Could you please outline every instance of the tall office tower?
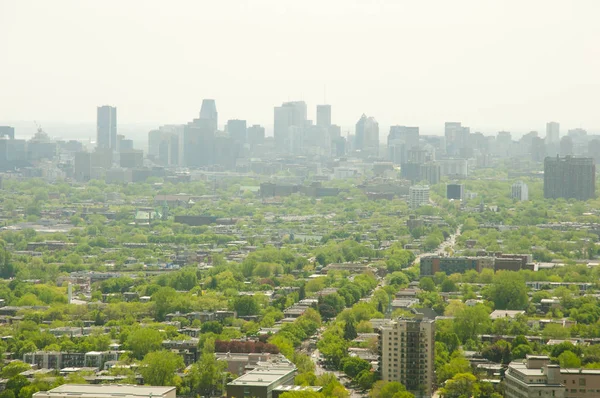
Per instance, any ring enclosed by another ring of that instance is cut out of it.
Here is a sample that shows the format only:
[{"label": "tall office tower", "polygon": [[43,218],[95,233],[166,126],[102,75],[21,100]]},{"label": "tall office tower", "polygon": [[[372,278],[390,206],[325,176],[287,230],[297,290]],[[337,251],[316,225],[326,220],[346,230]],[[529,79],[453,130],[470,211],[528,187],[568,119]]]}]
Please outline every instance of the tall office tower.
[{"label": "tall office tower", "polygon": [[157,130],[151,130],[148,134],[148,150],[147,154],[151,157],[159,157],[159,150],[160,146],[163,136],[163,132],[159,129]]},{"label": "tall office tower", "polygon": [[436,164],[432,162],[420,165],[420,178],[422,181],[426,181],[430,184],[434,185],[439,183],[441,178],[441,169],[440,165]]},{"label": "tall office tower", "polygon": [[173,132],[165,132],[161,135],[161,139],[159,143],[159,152],[158,156],[155,156],[153,160],[157,161],[160,164],[166,166],[178,166],[180,162],[179,163],[180,151],[180,138],[178,134]]},{"label": "tall office tower", "polygon": [[98,148],[105,149],[109,148],[116,152],[117,148],[117,111],[116,107],[106,105],[97,108],[97,140],[96,145]]},{"label": "tall office tower", "polygon": [[276,148],[281,151],[288,152],[290,149],[290,127],[304,127],[307,119],[307,109],[305,101],[295,101],[293,102],[286,102],[282,104],[282,106],[274,108],[274,137]]},{"label": "tall office tower", "polygon": [[14,139],[14,127],[8,126],[0,126],[0,137],[6,137],[10,139]]},{"label": "tall office tower", "polygon": [[540,137],[533,137],[531,140],[530,153],[531,151],[531,159],[536,162],[541,162],[545,160],[546,154],[546,145],[544,140]]},{"label": "tall office tower", "polygon": [[82,152],[76,152],[74,158],[74,180],[81,182],[86,182],[91,179],[92,169],[92,154],[88,152],[80,151]]},{"label": "tall office tower", "polygon": [[331,126],[331,105],[317,105],[317,113],[316,122],[317,126],[323,127],[327,127]]},{"label": "tall office tower", "polygon": [[547,156],[554,157],[560,153],[560,127],[559,123],[555,122],[548,122],[546,125],[546,138],[545,136],[546,152]]},{"label": "tall office tower", "polygon": [[462,148],[470,147],[469,138],[470,132],[470,128],[462,126],[461,122],[446,122],[445,125],[446,152],[448,156],[458,156]]},{"label": "tall office tower", "polygon": [[415,209],[421,206],[429,205],[429,196],[430,190],[429,186],[414,185],[409,187],[409,206],[411,209]]},{"label": "tall office tower", "polygon": [[528,199],[528,186],[522,181],[518,181],[512,185],[512,188],[511,197],[519,201],[527,201]]},{"label": "tall office tower", "polygon": [[501,131],[497,133],[495,149],[496,154],[501,157],[508,157],[511,151],[512,139],[511,133],[506,131]]},{"label": "tall office tower", "polygon": [[391,126],[390,131],[387,138],[388,152],[389,159],[396,164],[400,164],[408,162],[408,154],[410,150],[418,149],[419,145],[419,127],[395,126]]},{"label": "tall office tower", "polygon": [[229,136],[235,142],[239,144],[245,144],[247,141],[247,131],[246,120],[240,120],[235,119],[227,121],[226,130]]},{"label": "tall office tower", "polygon": [[405,319],[401,318],[383,325],[379,331],[379,346],[380,362],[379,369],[382,381],[401,382],[411,393],[420,398],[431,397],[434,391],[435,376],[434,372],[435,362],[435,321],[419,317],[417,318]]},{"label": "tall office tower", "polygon": [[548,122],[546,125],[546,143],[549,144],[558,144],[560,139],[560,124],[557,122]]},{"label": "tall office tower", "polygon": [[574,144],[573,139],[569,136],[565,136],[560,139],[559,150],[560,157],[561,156],[566,156],[573,155],[574,153]]},{"label": "tall office tower", "polygon": [[206,167],[214,164],[215,158],[215,154],[214,149],[215,145],[216,125],[215,121],[210,119],[197,119],[185,125],[183,133],[183,153],[185,166],[191,168]]},{"label": "tall office tower", "polygon": [[588,146],[588,151],[587,153],[588,157],[594,158],[596,164],[600,163],[600,139],[596,138],[589,141]]},{"label": "tall office tower", "polygon": [[595,166],[593,158],[576,158],[569,156],[562,158],[558,157],[547,157],[544,162],[544,197],[553,199],[558,198],[573,198],[579,200],[587,200],[595,197]]},{"label": "tall office tower", "polygon": [[367,117],[364,113],[357,123],[355,128],[354,147],[355,150],[360,150],[365,157],[372,156],[378,156],[379,150],[379,126],[374,117]]},{"label": "tall office tower", "polygon": [[204,99],[202,102],[199,118],[202,120],[207,120],[211,122],[210,126],[215,132],[218,128],[218,115],[216,107],[215,99]]},{"label": "tall office tower", "polygon": [[253,125],[247,128],[247,141],[250,145],[252,147],[263,144],[265,139],[265,128],[259,125]]}]

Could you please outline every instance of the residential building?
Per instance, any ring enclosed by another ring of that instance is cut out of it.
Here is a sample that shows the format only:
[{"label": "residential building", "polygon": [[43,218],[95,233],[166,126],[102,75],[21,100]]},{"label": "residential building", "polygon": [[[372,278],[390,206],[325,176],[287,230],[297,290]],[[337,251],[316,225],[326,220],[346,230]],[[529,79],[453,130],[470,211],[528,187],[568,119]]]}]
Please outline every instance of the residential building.
[{"label": "residential building", "polygon": [[106,105],[97,108],[97,139],[96,144],[97,148],[106,149],[117,150],[117,111],[116,107]]},{"label": "residential building", "polygon": [[82,398],[115,398],[119,397],[152,398],[176,398],[176,388],[168,386],[166,387],[133,385],[95,385],[87,384],[83,385],[73,384],[65,384],[48,391],[39,391],[32,395],[36,398],[69,398],[73,397]]},{"label": "residential building", "polygon": [[494,257],[453,257],[431,256],[420,258],[420,276],[432,276],[439,272],[443,272],[449,275],[456,273],[464,273],[469,270],[473,270],[480,272],[484,269],[494,269]]},{"label": "residential building", "polygon": [[421,206],[429,204],[429,193],[430,189],[429,186],[423,186],[418,185],[409,187],[409,205],[411,209],[415,209]]},{"label": "residential building", "polygon": [[595,166],[593,158],[577,158],[569,156],[562,158],[547,157],[544,162],[544,197],[553,199],[560,198],[573,198],[579,200],[587,200],[595,197]]},{"label": "residential building", "polygon": [[424,318],[418,314],[415,318],[406,319],[402,318],[383,324],[379,329],[379,351],[380,357],[379,370],[382,380],[400,382],[417,398],[431,397],[434,391],[435,377],[434,369],[435,365],[435,343],[434,339],[435,333],[435,321]]},{"label": "residential building", "polygon": [[447,199],[452,200],[462,200],[464,196],[464,185],[462,184],[447,184],[447,190],[446,188],[447,194]]},{"label": "residential building", "polygon": [[518,181],[512,185],[512,188],[511,197],[519,201],[527,201],[528,199],[528,186],[522,181]]}]

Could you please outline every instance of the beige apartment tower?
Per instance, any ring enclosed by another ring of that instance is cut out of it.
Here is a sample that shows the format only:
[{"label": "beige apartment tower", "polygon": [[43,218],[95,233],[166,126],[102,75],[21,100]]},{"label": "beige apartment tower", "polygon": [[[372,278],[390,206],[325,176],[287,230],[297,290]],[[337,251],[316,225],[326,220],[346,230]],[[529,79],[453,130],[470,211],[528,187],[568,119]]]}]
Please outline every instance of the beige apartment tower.
[{"label": "beige apartment tower", "polygon": [[435,378],[434,373],[435,355],[434,348],[435,324],[433,320],[418,318],[400,318],[383,326],[379,330],[380,335],[379,344],[380,363],[379,368],[382,380],[399,382],[406,386],[407,390],[412,393],[418,398],[430,398],[434,391]]}]

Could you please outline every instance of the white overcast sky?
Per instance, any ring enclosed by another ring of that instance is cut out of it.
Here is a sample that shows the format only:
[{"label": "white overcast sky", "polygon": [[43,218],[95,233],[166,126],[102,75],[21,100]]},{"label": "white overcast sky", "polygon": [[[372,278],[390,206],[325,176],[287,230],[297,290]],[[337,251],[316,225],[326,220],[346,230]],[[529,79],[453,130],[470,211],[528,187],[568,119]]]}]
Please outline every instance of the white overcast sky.
[{"label": "white overcast sky", "polygon": [[457,121],[489,133],[503,129],[515,132],[544,129],[546,121],[561,121],[561,130],[581,126],[593,132],[600,132],[600,0],[439,0],[435,1],[371,0],[186,0],[0,0],[0,121],[37,119],[54,122],[95,123],[96,106],[106,104],[117,105],[119,123],[167,124],[184,123],[197,116],[203,98],[216,98],[220,125],[230,118],[247,119],[249,123],[273,124],[273,106],[288,100],[306,100],[311,120],[315,118],[315,105],[325,100],[333,106],[333,121],[343,126],[353,126],[363,112],[376,117],[383,126],[398,124],[422,126],[422,132],[442,132],[444,121]]}]

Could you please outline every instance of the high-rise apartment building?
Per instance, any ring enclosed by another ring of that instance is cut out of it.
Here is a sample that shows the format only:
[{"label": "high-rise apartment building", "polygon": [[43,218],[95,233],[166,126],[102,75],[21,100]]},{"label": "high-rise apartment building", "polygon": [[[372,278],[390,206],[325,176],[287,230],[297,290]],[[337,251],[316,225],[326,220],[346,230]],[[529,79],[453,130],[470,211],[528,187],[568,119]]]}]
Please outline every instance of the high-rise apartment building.
[{"label": "high-rise apartment building", "polygon": [[117,111],[116,107],[106,105],[97,108],[97,140],[96,145],[98,148],[105,149],[109,148],[116,152],[117,148]]},{"label": "high-rise apartment building", "polygon": [[519,201],[527,201],[528,199],[528,186],[522,181],[518,181],[512,185],[511,197]]},{"label": "high-rise apartment building", "polygon": [[317,105],[317,113],[316,122],[317,126],[322,127],[327,127],[331,126],[331,105]]},{"label": "high-rise apartment building", "polygon": [[367,117],[364,113],[356,124],[354,142],[354,149],[361,151],[364,157],[373,156],[378,156],[379,150],[379,125],[374,117]]},{"label": "high-rise apartment building", "polygon": [[558,157],[547,157],[544,162],[544,197],[553,199],[558,198],[571,198],[579,200],[587,200],[595,197],[595,166],[593,158],[577,158],[569,156],[562,158]]},{"label": "high-rise apartment building", "polygon": [[430,190],[429,186],[416,185],[409,187],[409,205],[411,209],[415,209],[421,206],[429,204],[429,196]]},{"label": "high-rise apartment building", "polygon": [[380,360],[379,369],[382,380],[399,382],[406,386],[407,390],[419,398],[431,397],[434,391],[435,376],[434,372],[435,362],[435,343],[434,339],[435,333],[435,322],[421,317],[406,319],[401,318],[383,325],[379,330],[379,348]]}]

